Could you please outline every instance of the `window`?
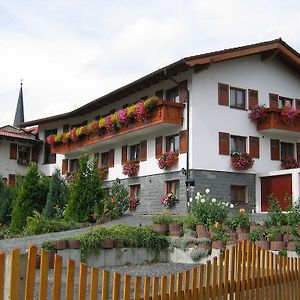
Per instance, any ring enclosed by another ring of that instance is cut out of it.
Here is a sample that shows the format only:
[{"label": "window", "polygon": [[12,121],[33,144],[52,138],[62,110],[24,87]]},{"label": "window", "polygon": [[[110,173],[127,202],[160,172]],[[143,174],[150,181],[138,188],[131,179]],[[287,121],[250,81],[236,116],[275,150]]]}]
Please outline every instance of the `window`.
[{"label": "window", "polygon": [[285,160],[289,158],[294,158],[294,144],[292,143],[281,142],[280,145],[281,143],[281,160]]},{"label": "window", "polygon": [[288,98],[284,97],[281,97],[280,95],[278,104],[280,109],[283,108],[289,108],[293,107],[293,99]]},{"label": "window", "polygon": [[240,109],[245,109],[245,90],[231,87],[230,90],[230,107]]},{"label": "window", "polygon": [[101,115],[97,115],[96,117],[95,115],[95,121],[99,121],[101,117],[99,116]]},{"label": "window", "polygon": [[130,160],[135,160],[139,161],[140,159],[140,144],[135,144],[137,145],[131,145],[130,148]]},{"label": "window", "polygon": [[179,101],[179,88],[177,87],[175,87],[166,91],[166,100],[176,102],[178,103]]},{"label": "window", "polygon": [[46,142],[48,136],[52,134],[57,134],[57,129],[53,129],[49,130],[46,130],[45,133],[44,151],[44,163],[47,164],[51,164],[56,163],[56,154],[51,153],[51,145]]},{"label": "window", "polygon": [[103,152],[105,153],[101,153],[101,165],[109,166],[108,165],[109,159],[109,152]]},{"label": "window", "polygon": [[134,198],[135,199],[136,199],[140,197],[140,185],[131,185],[130,188],[130,197]]},{"label": "window", "polygon": [[247,203],[247,199],[246,194],[247,196],[246,189],[247,191],[246,186],[232,185],[231,186],[231,202],[234,203]]},{"label": "window", "polygon": [[19,145],[18,148],[18,155],[17,162],[18,164],[27,166],[29,164],[30,158],[30,147],[22,146]]},{"label": "window", "polygon": [[163,99],[163,90],[158,90],[160,91],[155,92],[155,96],[160,97],[158,98]]},{"label": "window", "polygon": [[77,173],[78,169],[78,159],[71,159],[70,162],[70,173]]},{"label": "window", "polygon": [[230,147],[231,153],[233,152],[246,153],[246,137],[238,136],[231,135],[230,140]]},{"label": "window", "polygon": [[167,181],[166,184],[166,194],[171,193],[172,193],[177,197],[175,198],[179,199],[179,180],[174,180],[170,181]]},{"label": "window", "polygon": [[179,135],[174,135],[166,137],[166,151],[180,152],[179,151]]}]

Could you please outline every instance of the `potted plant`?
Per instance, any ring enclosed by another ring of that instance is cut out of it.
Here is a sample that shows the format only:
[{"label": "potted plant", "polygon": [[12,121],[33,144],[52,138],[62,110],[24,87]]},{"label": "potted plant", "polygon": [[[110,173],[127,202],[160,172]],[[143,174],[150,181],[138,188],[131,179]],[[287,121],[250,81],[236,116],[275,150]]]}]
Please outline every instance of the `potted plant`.
[{"label": "potted plant", "polygon": [[236,232],[239,234],[247,234],[249,233],[251,220],[250,219],[250,215],[244,208],[240,208],[239,210],[235,212],[231,219],[232,219],[232,224],[235,224],[236,228]]},{"label": "potted plant", "polygon": [[165,208],[170,209],[168,208],[173,208],[178,200],[175,195],[171,192],[161,198],[161,204],[164,205]]},{"label": "potted plant", "polygon": [[268,250],[269,250],[270,245],[269,241],[266,240],[264,236],[264,231],[262,230],[254,230],[250,232],[250,240],[251,242],[257,244],[255,245],[263,249]]},{"label": "potted plant", "polygon": [[160,169],[164,169],[165,170],[171,167],[178,161],[178,157],[179,155],[177,152],[169,151],[164,153],[158,158],[158,165]]},{"label": "potted plant", "polygon": [[130,196],[130,209],[131,211],[135,211],[138,205],[140,205],[140,198],[138,197]]},{"label": "potted plant", "polygon": [[127,177],[132,177],[137,175],[139,170],[139,161],[132,160],[134,161],[128,161],[123,164],[123,174],[129,176]]},{"label": "potted plant", "polygon": [[287,244],[282,240],[283,236],[282,231],[280,228],[270,228],[267,233],[267,239],[270,243],[270,250],[273,251],[279,251],[285,248],[285,244]]},{"label": "potted plant", "polygon": [[288,157],[288,158],[281,160],[281,168],[284,169],[288,169],[299,168],[300,166],[300,165],[295,158],[291,157]]},{"label": "potted plant", "polygon": [[258,124],[261,123],[266,120],[267,116],[266,110],[266,106],[265,104],[264,104],[257,105],[251,109],[249,113],[249,117],[251,120],[252,121]]},{"label": "potted plant", "polygon": [[172,218],[171,222],[169,224],[169,228],[170,234],[171,236],[175,236],[179,237],[181,236],[181,232],[182,224],[179,218]]},{"label": "potted plant", "polygon": [[238,170],[247,170],[253,167],[254,161],[252,157],[247,153],[233,152],[231,155],[231,164],[233,169]]},{"label": "potted plant", "polygon": [[297,110],[295,108],[291,107],[286,107],[284,108],[283,108],[280,115],[280,120],[281,118],[282,122],[288,125],[293,125],[297,117]]},{"label": "potted plant", "polygon": [[161,234],[166,235],[168,231],[169,227],[169,225],[172,221],[172,216],[169,214],[157,214],[152,217],[153,226],[154,230]]},{"label": "potted plant", "polygon": [[67,240],[67,248],[70,249],[80,249],[80,240],[76,239],[69,239],[71,240]]},{"label": "potted plant", "polygon": [[225,231],[222,227],[217,221],[212,227],[211,229],[212,247],[214,249],[223,249],[226,244],[226,243],[228,240],[228,236]]},{"label": "potted plant", "polygon": [[62,250],[67,248],[67,244],[66,240],[53,240],[55,241],[51,241],[49,242],[53,245],[54,249],[58,250]]}]

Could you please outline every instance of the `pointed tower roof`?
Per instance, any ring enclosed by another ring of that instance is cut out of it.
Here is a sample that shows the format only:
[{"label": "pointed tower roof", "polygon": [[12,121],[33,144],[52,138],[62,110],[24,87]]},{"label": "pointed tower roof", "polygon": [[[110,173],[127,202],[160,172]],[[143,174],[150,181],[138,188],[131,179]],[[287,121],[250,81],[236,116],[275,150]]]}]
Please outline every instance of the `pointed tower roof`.
[{"label": "pointed tower roof", "polygon": [[19,128],[24,121],[24,114],[23,97],[23,93],[22,86],[23,84],[21,80],[21,84],[20,88],[18,101],[16,109],[14,121],[13,126]]}]

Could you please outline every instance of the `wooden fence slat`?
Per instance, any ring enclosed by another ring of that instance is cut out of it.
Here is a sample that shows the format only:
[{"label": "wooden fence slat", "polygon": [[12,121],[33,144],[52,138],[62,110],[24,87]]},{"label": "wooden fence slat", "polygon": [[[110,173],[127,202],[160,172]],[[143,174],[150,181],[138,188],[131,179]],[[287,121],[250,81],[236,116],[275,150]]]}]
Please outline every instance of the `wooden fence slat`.
[{"label": "wooden fence slat", "polygon": [[209,299],[211,295],[211,261],[208,261],[206,264],[206,271],[205,269],[206,276],[205,293],[205,299]]},{"label": "wooden fence slat", "polygon": [[198,268],[199,276],[198,293],[199,298],[197,299],[204,299],[204,294],[205,296],[204,291],[204,265],[200,265]]},{"label": "wooden fence slat", "polygon": [[129,300],[130,298],[130,291],[131,279],[130,275],[126,274],[124,276],[124,282],[123,295],[123,299],[125,300]]},{"label": "wooden fence slat", "polygon": [[235,268],[236,252],[237,246],[234,246],[231,251],[230,262],[230,300],[234,300],[235,281]]},{"label": "wooden fence slat", "polygon": [[52,299],[55,300],[60,300],[61,298],[61,294],[62,276],[62,257],[56,254],[55,253],[54,265],[53,280],[52,295]]},{"label": "wooden fence slat", "polygon": [[[134,300],[140,300],[141,298],[141,277],[139,276],[135,276],[135,281],[134,296]],[[164,299],[166,299],[165,297]]]},{"label": "wooden fence slat", "polygon": [[47,250],[41,249],[41,255],[40,270],[40,274],[39,293],[39,300],[45,300],[47,299],[48,283],[49,262],[49,254]]},{"label": "wooden fence slat", "polygon": [[33,300],[34,298],[34,293],[35,287],[34,289],[35,279],[36,262],[37,258],[37,247],[33,245],[29,247],[28,252],[26,276],[25,295],[24,299],[27,300]]},{"label": "wooden fence slat", "polygon": [[256,256],[257,254],[256,261],[256,295],[257,295],[256,299],[259,300],[261,299],[261,295],[260,291],[261,285],[261,250],[259,247],[257,250]]},{"label": "wooden fence slat", "polygon": [[270,287],[270,251],[265,251],[266,257],[266,273],[265,296],[266,299],[270,299],[270,295],[269,291]]},{"label": "wooden fence slat", "polygon": [[71,259],[68,259],[67,265],[67,269],[66,286],[66,290],[65,299],[68,300],[73,300],[74,298],[74,285],[75,267],[75,261]]},{"label": "wooden fence slat", "polygon": [[151,298],[149,297],[150,291],[150,278],[151,277],[148,276],[144,277],[144,283],[143,294],[143,298],[144,300],[148,300]]},{"label": "wooden fence slat", "polygon": [[216,286],[217,280],[217,257],[213,257],[212,264],[212,278],[211,287],[212,287],[211,291],[211,295],[212,299],[216,299],[217,291],[217,284]]},{"label": "wooden fence slat", "polygon": [[243,249],[242,245],[244,245],[244,243],[239,242],[238,246],[237,259],[236,263],[237,267],[236,278],[236,288],[235,292],[236,300],[240,300],[241,286],[241,279],[242,265],[241,267],[242,261],[242,253]]},{"label": "wooden fence slat", "polygon": [[6,253],[0,252],[0,300],[4,300],[4,292],[5,276],[5,254]]},{"label": "wooden fence slat", "polygon": [[228,298],[228,285],[229,269],[229,250],[228,248],[225,252],[224,269],[224,296],[225,294],[224,299],[227,300]]},{"label": "wooden fence slat", "polygon": [[160,299],[162,300],[166,300],[167,298],[167,277],[166,275],[162,275],[161,278],[161,282],[160,295]]},{"label": "wooden fence slat", "polygon": [[81,263],[80,265],[79,276],[79,287],[78,296],[78,300],[86,300],[87,281],[87,266],[85,264]]},{"label": "wooden fence slat", "polygon": [[90,300],[97,300],[98,286],[98,282],[99,272],[98,268],[92,267],[91,271],[91,275],[90,294]]},{"label": "wooden fence slat", "polygon": [[281,298],[280,290],[279,269],[280,265],[279,267],[279,257],[276,255],[274,255],[275,263],[275,277],[274,294],[276,300],[277,300]]},{"label": "wooden fence slat", "polygon": [[169,300],[174,300],[175,298],[175,274],[170,274],[169,277]]},{"label": "wooden fence slat", "polygon": [[251,262],[251,300],[254,300],[255,298],[255,266],[256,256],[257,248],[253,242],[251,249],[252,249]]},{"label": "wooden fence slat", "polygon": [[192,300],[196,300],[198,299],[197,288],[197,270],[196,268],[192,268],[192,269],[191,273],[192,271],[191,287],[191,298]]},{"label": "wooden fence slat", "polygon": [[291,263],[292,261],[290,257],[288,257],[287,260],[288,274],[287,272],[288,286],[288,295],[289,299],[295,299],[293,298],[292,281],[292,263]]},{"label": "wooden fence slat", "polygon": [[108,300],[109,298],[109,271],[105,270],[103,270],[102,275],[102,294],[101,292],[102,298],[100,299],[104,300]]},{"label": "wooden fence slat", "polygon": [[218,282],[217,287],[217,298],[218,300],[222,300],[223,288],[223,266],[224,256],[222,252],[219,256],[218,260],[217,269]]},{"label": "wooden fence slat", "polygon": [[246,293],[245,297],[246,300],[250,299],[250,287],[251,263],[251,253],[252,247],[250,242],[248,241],[246,245],[246,284],[245,282],[246,288]]},{"label": "wooden fence slat", "polygon": [[184,289],[183,293],[184,295],[184,299],[188,299],[190,298],[189,294],[190,290],[190,271],[185,271],[184,274]]},{"label": "wooden fence slat", "polygon": [[182,273],[177,273],[177,279],[176,294],[178,300],[182,299]]},{"label": "wooden fence slat", "polygon": [[112,296],[112,300],[119,300],[120,298],[120,285],[121,277],[119,273],[115,272],[114,271],[113,281]]},{"label": "wooden fence slat", "polygon": [[18,248],[11,250],[10,265],[10,289],[9,294],[10,300],[18,300],[19,298],[19,286],[20,266],[20,249],[16,249]]},{"label": "wooden fence slat", "polygon": [[270,255],[270,299],[274,299],[273,295],[274,295],[273,291],[274,291],[275,278],[274,261],[274,257],[272,252]]},{"label": "wooden fence slat", "polygon": [[152,300],[158,300],[158,290],[159,282],[159,278],[158,276],[154,276],[152,279]]}]

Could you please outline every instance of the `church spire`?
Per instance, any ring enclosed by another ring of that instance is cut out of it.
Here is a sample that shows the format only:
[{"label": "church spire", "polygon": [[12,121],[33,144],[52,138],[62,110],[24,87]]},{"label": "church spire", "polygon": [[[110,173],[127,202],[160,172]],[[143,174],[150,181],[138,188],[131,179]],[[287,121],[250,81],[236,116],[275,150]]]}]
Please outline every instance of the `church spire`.
[{"label": "church spire", "polygon": [[24,114],[23,97],[23,92],[22,87],[23,83],[21,79],[21,83],[20,88],[18,101],[16,109],[14,121],[13,126],[19,128],[24,121]]}]

